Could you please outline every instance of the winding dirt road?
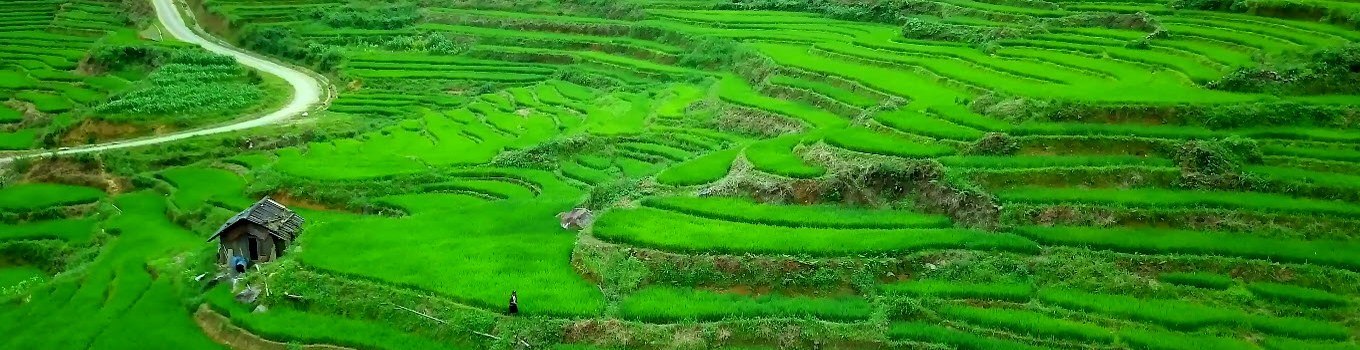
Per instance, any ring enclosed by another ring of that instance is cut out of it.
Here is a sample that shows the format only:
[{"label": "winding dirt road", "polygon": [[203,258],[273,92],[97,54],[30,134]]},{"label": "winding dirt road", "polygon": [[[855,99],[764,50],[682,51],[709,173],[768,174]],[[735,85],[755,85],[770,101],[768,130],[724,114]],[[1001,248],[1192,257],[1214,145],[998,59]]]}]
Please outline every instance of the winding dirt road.
[{"label": "winding dirt road", "polygon": [[6,163],[18,158],[85,153],[151,145],[175,141],[200,136],[248,129],[281,122],[302,114],[322,101],[325,83],[310,74],[260,57],[223,43],[205,38],[188,26],[173,0],[152,0],[155,10],[159,20],[173,37],[181,41],[198,45],[213,52],[234,57],[241,64],[286,80],[293,90],[292,99],[280,109],[251,119],[237,121],[230,124],[183,131],[169,134],[137,139],[114,141],[53,151],[35,151],[8,156],[0,158],[0,164]]}]

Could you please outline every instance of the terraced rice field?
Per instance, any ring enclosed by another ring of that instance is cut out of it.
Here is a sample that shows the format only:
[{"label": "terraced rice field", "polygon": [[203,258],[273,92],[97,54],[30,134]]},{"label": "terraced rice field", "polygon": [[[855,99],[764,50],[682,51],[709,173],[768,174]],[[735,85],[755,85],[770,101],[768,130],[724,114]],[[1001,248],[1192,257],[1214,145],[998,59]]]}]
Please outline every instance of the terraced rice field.
[{"label": "terraced rice field", "polygon": [[[262,82],[246,80],[246,72],[229,60],[220,64],[183,59],[184,53],[202,54],[206,52],[164,39],[159,28],[146,24],[149,5],[136,1],[92,0],[15,0],[0,5],[0,91],[0,151],[56,148],[164,132],[170,129],[216,123],[269,103],[261,91]],[[153,57],[159,51],[175,51],[183,53],[177,58]]]},{"label": "terraced rice field", "polygon": [[[0,335],[1,348],[126,347],[140,336],[126,328],[164,324],[175,348],[209,347],[220,332],[196,329],[212,312],[265,339],[294,344],[325,344],[368,349],[454,348],[461,349],[1356,349],[1360,326],[1360,73],[1353,3],[1341,1],[1253,2],[1234,6],[1174,1],[943,0],[877,3],[822,1],[482,1],[190,0],[203,28],[245,48],[324,73],[339,93],[325,113],[293,125],[91,157],[22,163],[0,185],[0,301]],[[192,278],[214,270],[214,244],[202,242],[221,222],[264,195],[279,199],[308,220],[301,238],[281,260],[249,273],[242,285],[205,285]],[[57,112],[67,92],[45,89],[33,71],[15,70],[15,98]],[[69,3],[54,14],[27,10],[0,15],[0,30],[48,30],[41,18],[80,18]],[[591,208],[597,219],[580,230],[563,229],[555,215],[576,207]],[[264,313],[232,300],[245,284],[268,285]],[[83,315],[95,315],[53,334],[41,331]],[[518,294],[520,315],[503,315],[512,290]],[[52,169],[83,169],[70,176],[48,176]]]}]

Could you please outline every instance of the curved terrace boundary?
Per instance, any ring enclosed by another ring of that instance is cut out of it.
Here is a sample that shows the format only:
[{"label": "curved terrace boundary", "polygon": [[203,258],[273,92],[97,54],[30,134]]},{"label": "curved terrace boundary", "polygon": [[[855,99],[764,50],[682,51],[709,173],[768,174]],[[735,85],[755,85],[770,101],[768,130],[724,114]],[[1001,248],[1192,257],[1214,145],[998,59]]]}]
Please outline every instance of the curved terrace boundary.
[{"label": "curved terrace boundary", "polygon": [[175,39],[188,43],[198,45],[211,52],[233,57],[241,64],[285,80],[293,89],[292,96],[286,105],[277,110],[264,114],[252,119],[241,120],[228,124],[183,131],[165,135],[129,140],[121,140],[98,144],[54,150],[24,152],[0,158],[0,164],[7,163],[20,158],[87,153],[152,145],[186,139],[198,136],[210,135],[248,129],[283,122],[295,117],[322,103],[326,84],[317,75],[263,58],[256,54],[230,46],[220,41],[207,38],[186,24],[184,17],[172,0],[152,0],[158,20]]}]

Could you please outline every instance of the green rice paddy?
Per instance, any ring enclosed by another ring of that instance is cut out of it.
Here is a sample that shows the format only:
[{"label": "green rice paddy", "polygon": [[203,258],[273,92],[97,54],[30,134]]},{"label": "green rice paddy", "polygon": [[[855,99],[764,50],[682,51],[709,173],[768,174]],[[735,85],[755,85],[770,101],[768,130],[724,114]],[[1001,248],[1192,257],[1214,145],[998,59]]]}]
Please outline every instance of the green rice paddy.
[{"label": "green rice paddy", "polygon": [[[23,159],[0,168],[0,349],[287,348],[331,345],[362,349],[1357,349],[1360,325],[1360,131],[1360,51],[1352,2],[1315,0],[1246,2],[971,0],[861,2],[676,0],[514,1],[190,0],[203,29],[239,47],[323,74],[336,92],[323,111],[286,124],[104,153]],[[253,115],[282,100],[279,82],[159,35],[153,14],[141,0],[15,0],[0,6],[0,150],[47,149],[202,126]],[[206,283],[220,272],[213,234],[222,222],[266,196],[307,218],[302,233],[277,262],[256,265],[238,282]],[[222,344],[215,317],[275,344]],[[591,209],[594,221],[564,229],[558,215],[576,208]],[[232,296],[250,284],[267,290],[256,304],[242,304]],[[520,313],[506,314],[512,291]]]}]

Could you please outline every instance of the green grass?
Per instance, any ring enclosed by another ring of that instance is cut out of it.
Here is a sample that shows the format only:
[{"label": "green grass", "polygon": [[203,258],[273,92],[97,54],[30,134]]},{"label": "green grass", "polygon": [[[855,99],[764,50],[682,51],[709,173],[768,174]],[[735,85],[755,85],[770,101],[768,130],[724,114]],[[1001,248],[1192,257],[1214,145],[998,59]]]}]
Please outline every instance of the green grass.
[{"label": "green grass", "polygon": [[1264,339],[1261,343],[1262,347],[1269,350],[1355,350],[1360,349],[1360,345],[1344,342],[1309,341],[1279,337],[1271,337]]},{"label": "green grass", "polygon": [[1280,302],[1293,303],[1306,306],[1327,308],[1346,305],[1350,303],[1349,299],[1344,296],[1316,289],[1278,283],[1258,282],[1247,285],[1247,289],[1260,298]]},{"label": "green grass", "polygon": [[824,110],[801,103],[768,97],[757,92],[745,81],[738,77],[729,75],[721,79],[719,83],[719,98],[724,101],[738,105],[765,111],[778,115],[799,120],[813,127],[820,128],[842,126],[848,124],[845,119]]},{"label": "green grass", "polygon": [[1031,252],[1037,249],[1032,242],[1010,234],[994,233],[964,229],[835,229],[778,227],[708,219],[650,208],[615,209],[603,214],[594,226],[593,233],[602,239],[648,247],[686,252],[755,253],[773,253],[823,255],[837,255],[903,252],[938,249],[962,249]]},{"label": "green grass", "polygon": [[938,158],[941,163],[950,167],[973,168],[1035,168],[1058,167],[1088,167],[1133,165],[1154,166],[1172,166],[1170,159],[1132,156],[1052,156],[1030,155],[1016,155],[1014,156],[955,156]]},{"label": "green grass", "polygon": [[38,111],[46,113],[59,113],[72,110],[75,106],[73,102],[61,96],[42,92],[32,91],[26,91],[16,94],[16,97],[34,104]]},{"label": "green grass", "polygon": [[1001,201],[1042,204],[1075,202],[1141,208],[1183,208],[1187,209],[1202,208],[1247,210],[1294,214],[1327,214],[1345,216],[1360,215],[1360,206],[1343,202],[1290,197],[1282,195],[1246,192],[1212,191],[1186,191],[1148,188],[1130,189],[1018,188],[995,193]]},{"label": "green grass", "polygon": [[1153,323],[1177,330],[1194,330],[1217,326],[1244,327],[1271,334],[1312,339],[1348,339],[1351,331],[1344,326],[1328,322],[1296,317],[1275,317],[1246,312],[1242,310],[1194,303],[1185,301],[1164,299],[1141,299],[1121,295],[1097,294],[1065,290],[1041,290],[1038,295],[1041,301],[1066,308]]},{"label": "green grass", "polygon": [[965,141],[970,141],[978,139],[985,135],[982,131],[930,116],[920,112],[909,110],[898,110],[889,112],[880,113],[874,116],[874,119],[887,126],[903,132],[938,138]]},{"label": "green grass", "polygon": [[786,296],[775,294],[753,296],[669,287],[650,287],[635,292],[624,299],[618,307],[623,318],[657,322],[690,321],[710,321],[728,319],[773,318],[810,318],[833,321],[855,321],[869,318],[873,311],[869,303],[863,298],[855,296],[825,297]]},{"label": "green grass", "polygon": [[1082,342],[1111,343],[1115,342],[1115,335],[1111,330],[1094,325],[1066,320],[1042,313],[1033,311],[1001,308],[985,308],[951,305],[947,305],[938,310],[942,315],[962,320],[968,323],[986,327],[1002,329],[1020,334],[1036,337],[1065,339]]},{"label": "green grass", "polygon": [[682,162],[663,171],[655,178],[659,183],[677,186],[689,186],[706,184],[720,180],[728,174],[735,159],[744,148],[739,147],[708,154]]},{"label": "green grass", "polygon": [[0,70],[0,89],[8,89],[17,90],[26,88],[30,88],[36,85],[37,81],[20,71],[4,70]]},{"label": "green grass", "polygon": [[1169,283],[1210,289],[1223,290],[1238,284],[1232,277],[1217,274],[1200,272],[1185,272],[1183,273],[1165,273],[1158,276],[1159,280]]},{"label": "green grass", "polygon": [[668,197],[666,198],[651,198],[643,202],[646,206],[673,211],[706,218],[773,226],[823,228],[872,228],[881,229],[904,228],[943,228],[951,226],[950,218],[944,216],[923,214],[902,210],[857,208],[826,205],[796,205],[762,204],[745,198],[700,197]]},{"label": "green grass", "polygon": [[878,101],[873,98],[836,86],[823,82],[792,77],[786,76],[772,76],[767,83],[787,86],[810,91],[823,95],[830,98],[856,107],[867,108],[877,105]]},{"label": "green grass", "polygon": [[187,210],[193,210],[216,203],[224,204],[235,209],[244,209],[255,201],[242,197],[246,184],[237,174],[222,169],[193,167],[183,167],[166,170],[160,174],[177,189],[172,193],[171,200],[177,207]]},{"label": "green grass", "polygon": [[22,121],[23,117],[22,113],[13,109],[9,107],[4,107],[0,106],[0,124],[12,123]]},{"label": "green grass", "polygon": [[101,248],[97,257],[84,268],[70,271],[31,291],[28,301],[15,307],[0,308],[0,331],[7,336],[0,340],[0,348],[90,348],[113,349],[142,348],[147,346],[146,329],[156,329],[159,333],[155,338],[156,347],[188,349],[219,349],[223,347],[207,337],[191,319],[182,292],[191,287],[178,285],[186,280],[165,274],[153,278],[148,265],[156,261],[165,262],[181,253],[203,247],[202,236],[189,232],[169,221],[163,196],[152,192],[138,192],[115,197],[114,202],[120,210],[105,223],[110,229],[122,232]]},{"label": "green grass", "polygon": [[901,294],[919,297],[925,297],[955,299],[972,299],[995,300],[1018,302],[1028,302],[1034,295],[1034,287],[1029,284],[1005,283],[966,283],[949,281],[929,280],[918,280],[914,281],[881,285],[881,291],[890,294]]},{"label": "green grass", "polygon": [[59,239],[74,242],[87,242],[93,237],[97,222],[93,219],[60,219],[54,220],[31,222],[16,224],[0,223],[0,241],[30,239]]},{"label": "green grass", "polygon": [[1124,329],[1119,333],[1122,340],[1141,349],[1156,350],[1249,350],[1258,349],[1250,343],[1243,340],[1204,335],[1199,335],[1152,330],[1132,329]]},{"label": "green grass", "polygon": [[35,183],[16,185],[0,189],[0,211],[20,211],[81,204],[92,203],[102,198],[106,195],[100,190],[88,187],[56,184]]},{"label": "green grass", "polygon": [[5,266],[0,268],[0,290],[13,286],[25,281],[32,280],[42,281],[48,277],[46,273],[40,269],[30,266]]},{"label": "green grass", "polygon": [[206,302],[210,304],[214,310],[228,317],[233,325],[244,328],[252,333],[277,341],[286,341],[302,343],[314,343],[380,349],[447,349],[450,345],[408,334],[399,329],[367,321],[310,313],[282,306],[273,306],[267,313],[255,313],[235,300],[228,284],[220,285],[206,293]]},{"label": "green grass", "polygon": [[846,128],[827,132],[825,140],[829,144],[849,150],[875,154],[913,158],[921,158],[936,157],[953,153],[953,149],[947,146],[939,144],[924,144],[890,132],[881,132],[860,128]]},{"label": "green grass", "polygon": [[465,197],[453,197],[441,194],[423,194],[401,201],[412,214],[406,217],[388,217],[305,210],[300,214],[309,221],[301,243],[307,248],[297,254],[303,263],[321,270],[372,279],[436,293],[470,305],[495,310],[503,308],[511,291],[519,291],[521,311],[524,315],[593,316],[603,312],[604,301],[598,289],[575,273],[569,259],[576,236],[562,230],[554,216],[575,204],[582,193],[547,173],[519,171],[510,175],[528,178],[543,188],[543,194],[534,198],[513,198],[469,206]]},{"label": "green grass", "polygon": [[795,178],[815,178],[825,174],[826,168],[807,164],[794,150],[802,141],[798,136],[788,136],[779,138],[756,143],[746,148],[745,154],[747,159],[753,164],[756,169],[773,174]]},{"label": "green grass", "polygon": [[1329,265],[1360,271],[1360,262],[1352,258],[1360,253],[1360,244],[1347,241],[1310,241],[1257,237],[1238,234],[1167,229],[1143,228],[1040,227],[1027,226],[1016,228],[1015,232],[1044,244],[1084,247],[1129,252],[1163,254],[1200,254],[1274,260],[1284,262]]},{"label": "green grass", "polygon": [[[552,3],[516,7],[476,1],[416,2],[418,20],[391,30],[315,23],[322,15],[362,21],[376,2],[213,0],[206,6],[236,27],[290,29],[304,46],[281,55],[335,79],[340,95],[330,111],[289,127],[88,157],[140,188],[166,181],[170,187],[107,199],[93,212],[69,217],[50,206],[99,201],[104,195],[89,189],[10,194],[19,186],[0,190],[0,240],[50,237],[80,243],[104,227],[93,263],[52,277],[18,302],[0,302],[0,349],[214,348],[188,317],[200,296],[261,337],[297,344],[326,343],[359,348],[476,348],[511,344],[525,330],[534,349],[562,339],[589,348],[869,348],[1355,349],[1351,272],[1360,271],[1360,249],[1345,225],[1360,214],[1358,150],[1353,112],[1331,121],[1338,125],[1215,129],[1181,124],[1200,121],[1179,111],[1264,102],[1300,107],[1356,105],[1354,94],[1302,96],[1215,91],[1202,84],[1268,55],[1360,40],[1354,30],[1326,23],[1166,8],[1165,2],[945,0],[910,10],[989,35],[1042,27],[1047,31],[979,44],[905,39],[896,11],[885,3],[676,0]],[[251,77],[229,68],[191,72],[183,67],[89,73],[80,64],[91,44],[148,44],[131,29],[107,36],[124,18],[118,2],[33,0],[0,4],[0,99],[33,100],[54,115],[16,126],[18,106],[0,107],[0,149],[55,148],[85,117],[154,125],[170,121],[209,123],[254,109]],[[303,302],[272,305],[269,313],[251,313],[219,288],[204,294],[183,277],[197,274],[164,267],[213,246],[180,226],[214,227],[218,218],[264,195],[283,192],[340,207],[347,203],[397,209],[380,213],[295,208],[309,221],[289,258],[336,283],[318,285]],[[943,164],[951,187],[995,193],[1002,216],[995,231],[962,229],[945,216],[887,208],[939,207],[960,220],[971,216],[932,192],[891,199],[866,196],[825,196],[813,205],[786,204],[816,182],[853,178],[863,165],[919,161]],[[1174,153],[1187,139],[1212,140],[1234,135],[1259,141],[1269,162],[1244,168],[1264,182],[1246,192],[1179,190]],[[472,307],[503,342],[464,345],[461,325],[442,326],[401,310],[332,308],[350,285],[388,286]],[[619,284],[610,263],[582,270],[600,247],[635,258],[653,272],[639,291]],[[595,208],[600,221],[583,233],[558,229],[554,214],[621,192],[619,205]],[[986,131],[1017,136],[1026,156],[957,156]],[[1134,25],[1125,14],[1146,9],[1171,31],[1145,49],[1126,47],[1149,32],[1100,27]],[[793,101],[762,94],[760,81],[825,96]],[[511,289],[520,291],[522,318],[499,318]],[[315,54],[331,50],[344,57],[334,72],[314,64]],[[487,170],[533,183],[457,174],[462,169]],[[708,290],[733,283],[762,291],[756,296]],[[725,181],[734,165],[744,172],[748,160],[760,174]],[[990,97],[1017,98],[983,110],[969,109]],[[1085,23],[1040,23],[1031,16],[1090,20]],[[1116,228],[1033,227],[1055,222]],[[1283,280],[1321,290],[1251,282]],[[15,262],[0,256],[0,281]],[[806,293],[850,288],[863,295]],[[1057,285],[1102,293],[1044,290]],[[1177,229],[1203,224],[1224,232]],[[26,178],[0,174],[7,187]],[[480,168],[489,163],[537,170]],[[790,278],[814,284],[786,289]],[[425,47],[445,38],[455,47]],[[619,244],[593,247],[593,238]],[[1166,214],[1191,221],[1162,222]]]},{"label": "green grass", "polygon": [[34,143],[38,135],[38,129],[23,129],[12,132],[0,132],[0,150],[18,150],[30,148]]},{"label": "green grass", "polygon": [[985,337],[964,331],[948,328],[934,324],[921,322],[912,322],[908,323],[893,323],[889,325],[888,337],[895,340],[910,340],[931,343],[946,344],[960,349],[973,350],[1002,349],[1019,349],[1023,350],[1044,348],[1029,345],[1024,343],[1001,339]]}]

